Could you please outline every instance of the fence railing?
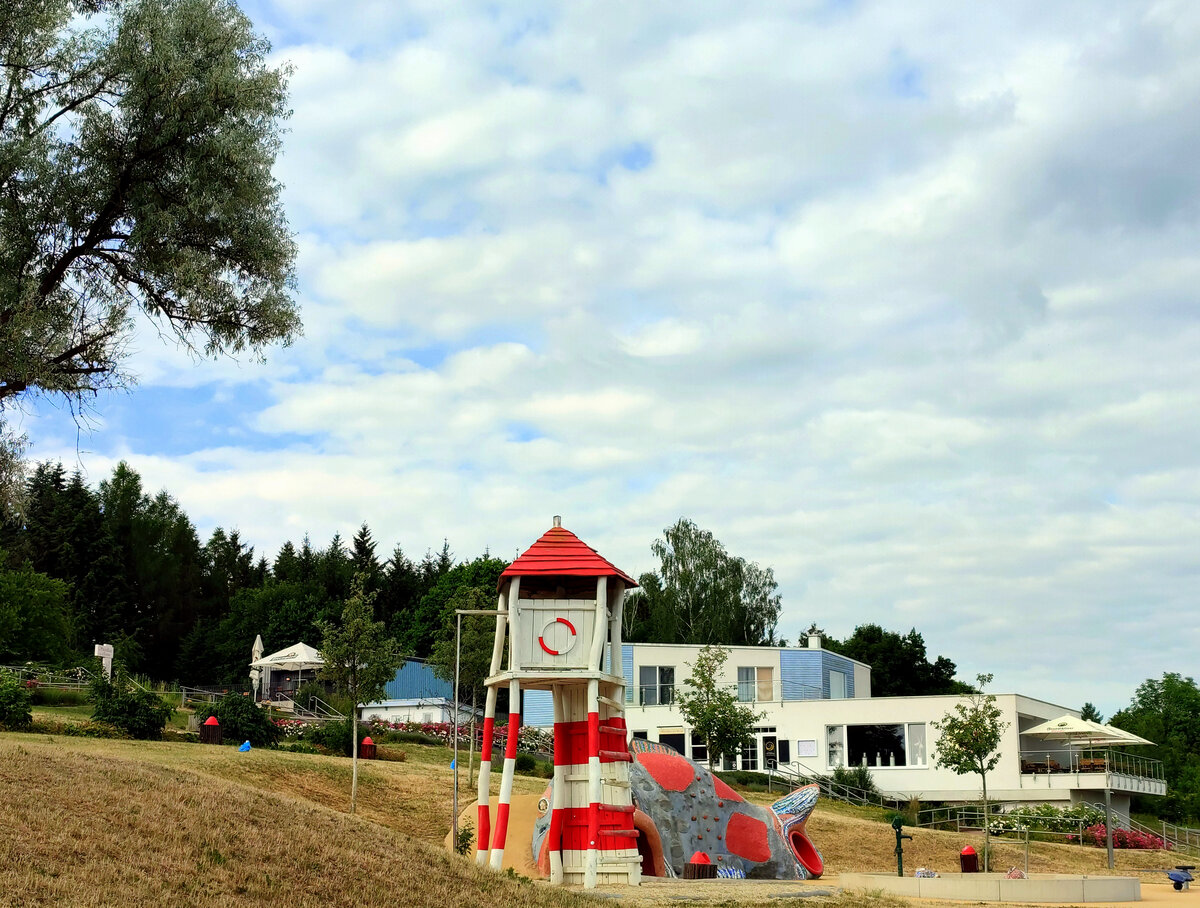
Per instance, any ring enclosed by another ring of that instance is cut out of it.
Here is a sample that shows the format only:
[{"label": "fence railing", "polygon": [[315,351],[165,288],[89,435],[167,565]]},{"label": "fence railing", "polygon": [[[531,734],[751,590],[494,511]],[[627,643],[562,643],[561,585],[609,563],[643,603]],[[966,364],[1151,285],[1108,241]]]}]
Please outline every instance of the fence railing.
[{"label": "fence railing", "polygon": [[90,671],[82,667],[66,670],[50,670],[27,665],[19,666],[0,666],[0,670],[15,675],[19,681],[31,687],[35,686],[66,690],[79,690],[86,689],[94,678]]},{"label": "fence railing", "polygon": [[1024,750],[1019,753],[1022,774],[1093,773],[1121,774],[1160,781],[1165,781],[1163,761],[1124,752],[1118,749],[1108,748],[1087,749],[1089,748],[1069,750]]},{"label": "fence railing", "polygon": [[809,784],[817,784],[822,794],[829,799],[860,806],[872,806],[887,809],[899,809],[907,804],[906,800],[889,797],[885,795],[849,786],[836,782],[831,778],[815,771],[798,761],[787,764],[781,764],[767,771],[768,778],[779,776],[789,787],[794,788]]}]

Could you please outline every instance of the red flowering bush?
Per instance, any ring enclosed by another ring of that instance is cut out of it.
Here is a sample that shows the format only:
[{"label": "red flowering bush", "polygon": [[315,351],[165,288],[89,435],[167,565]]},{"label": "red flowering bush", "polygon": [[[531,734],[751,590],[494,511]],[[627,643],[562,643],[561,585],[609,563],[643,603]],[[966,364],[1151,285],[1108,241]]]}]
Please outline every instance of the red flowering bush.
[{"label": "red flowering bush", "polygon": [[[1152,850],[1163,850],[1170,847],[1161,837],[1152,834],[1129,829],[1115,828],[1113,832],[1113,848]],[[1084,839],[1099,847],[1106,847],[1107,833],[1107,826],[1103,823],[1097,823],[1084,829]]]}]

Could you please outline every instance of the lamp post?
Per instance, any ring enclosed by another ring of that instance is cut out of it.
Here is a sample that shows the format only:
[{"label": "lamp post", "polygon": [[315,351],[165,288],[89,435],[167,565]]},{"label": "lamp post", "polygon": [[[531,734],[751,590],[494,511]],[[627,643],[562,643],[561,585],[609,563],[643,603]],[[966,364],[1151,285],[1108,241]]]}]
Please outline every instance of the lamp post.
[{"label": "lamp post", "polygon": [[458,822],[459,816],[458,798],[459,788],[458,757],[459,730],[460,724],[459,693],[461,650],[461,631],[462,615],[473,616],[496,615],[496,609],[456,609],[456,637],[454,694],[453,751],[454,755],[453,762],[452,832],[453,846],[457,851],[459,830]]}]

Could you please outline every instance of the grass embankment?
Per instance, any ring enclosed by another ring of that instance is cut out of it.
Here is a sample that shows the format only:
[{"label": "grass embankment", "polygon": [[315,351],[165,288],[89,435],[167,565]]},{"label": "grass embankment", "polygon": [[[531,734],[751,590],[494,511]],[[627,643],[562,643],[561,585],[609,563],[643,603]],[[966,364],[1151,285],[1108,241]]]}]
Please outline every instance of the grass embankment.
[{"label": "grass embankment", "polygon": [[[578,906],[603,904],[585,895],[476,870],[472,861],[449,854],[441,846],[451,814],[450,750],[405,744],[406,761],[361,763],[358,816],[347,816],[350,766],[346,759],[256,749],[243,754],[230,747],[5,734],[0,735],[0,815],[8,834],[0,838],[0,903],[18,906],[152,905],[435,906],[498,904],[509,906]],[[859,810],[821,802],[808,827],[830,871],[895,871],[891,828]],[[915,839],[905,843],[905,868],[957,869],[959,848],[979,840],[952,833],[908,829]],[[1103,872],[1105,857],[1102,849],[1033,844],[1031,871]],[[779,906],[782,890],[720,882],[693,904]],[[630,898],[640,905],[674,905],[686,884],[656,881]],[[848,893],[806,900],[803,904],[897,906],[909,903],[890,897]],[[1117,871],[1175,863],[1161,854],[1121,851]],[[1024,866],[1023,846],[997,845],[995,867]],[[547,780],[517,776],[516,792],[540,793]],[[464,772],[460,777],[462,803],[474,799]],[[752,800],[769,802],[770,795],[751,795]]]},{"label": "grass embankment", "polygon": [[[157,905],[424,906],[431,908],[488,903],[539,906],[578,906],[592,903],[578,895],[478,870],[430,842],[444,835],[445,814],[410,804],[393,772],[406,771],[419,781],[421,764],[378,764],[365,767],[360,795],[365,815],[356,819],[325,805],[346,806],[348,760],[175,744],[144,744],[7,735],[0,738],[0,806],[7,832],[0,840],[0,901],[13,906]],[[390,824],[371,821],[374,814],[388,816]]]}]

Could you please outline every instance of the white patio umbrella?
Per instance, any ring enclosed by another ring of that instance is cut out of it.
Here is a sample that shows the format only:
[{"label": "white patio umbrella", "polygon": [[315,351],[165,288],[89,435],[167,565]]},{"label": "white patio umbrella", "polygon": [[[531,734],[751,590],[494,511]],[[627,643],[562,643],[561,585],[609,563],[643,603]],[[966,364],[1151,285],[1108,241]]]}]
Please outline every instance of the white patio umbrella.
[{"label": "white patio umbrella", "polygon": [[[257,702],[261,682],[265,669],[252,667],[249,674],[252,682],[254,693],[254,698]],[[262,658],[264,646],[261,635],[257,635],[252,648],[252,664]]]},{"label": "white patio umbrella", "polygon": [[1021,732],[1022,735],[1048,740],[1060,740],[1072,746],[1129,746],[1137,744],[1154,744],[1152,742],[1126,731],[1068,714],[1048,721]]},{"label": "white patio umbrella", "polygon": [[319,652],[314,648],[301,642],[261,658],[251,663],[251,667],[265,669],[272,671],[290,671],[298,673],[297,682],[297,688],[300,680],[299,673],[305,670],[321,668],[324,663]]},{"label": "white patio umbrella", "polygon": [[266,668],[274,670],[297,671],[322,667],[324,663],[318,650],[302,642],[251,662],[251,667],[258,668]]}]

